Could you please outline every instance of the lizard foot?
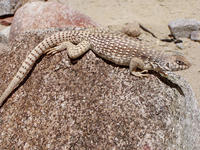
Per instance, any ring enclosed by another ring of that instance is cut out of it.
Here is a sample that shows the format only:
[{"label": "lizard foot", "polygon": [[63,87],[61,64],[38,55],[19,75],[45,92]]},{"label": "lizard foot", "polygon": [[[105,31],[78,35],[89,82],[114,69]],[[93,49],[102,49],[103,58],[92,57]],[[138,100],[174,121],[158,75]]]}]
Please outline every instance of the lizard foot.
[{"label": "lizard foot", "polygon": [[148,74],[144,74],[142,73],[147,73],[148,71],[149,70],[144,70],[140,72],[132,71],[131,70],[131,74],[137,77],[141,77],[140,78],[144,77],[148,77],[150,75]]},{"label": "lizard foot", "polygon": [[58,53],[57,47],[54,47],[49,49],[46,51],[47,56],[48,55],[50,55],[50,56],[55,54]]}]

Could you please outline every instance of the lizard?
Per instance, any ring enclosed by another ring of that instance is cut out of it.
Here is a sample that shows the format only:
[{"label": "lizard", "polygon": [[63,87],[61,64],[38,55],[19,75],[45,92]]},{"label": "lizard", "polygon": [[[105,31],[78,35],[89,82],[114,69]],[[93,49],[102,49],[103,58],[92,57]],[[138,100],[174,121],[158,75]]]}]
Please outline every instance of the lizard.
[{"label": "lizard", "polygon": [[[151,49],[142,42],[135,38],[127,36],[126,34],[116,32],[106,29],[92,27],[90,28],[81,28],[63,31],[55,33],[50,36],[46,38],[35,47],[26,58],[22,64],[18,71],[11,81],[6,89],[3,93],[0,98],[0,107],[16,87],[17,88],[32,68],[35,63],[40,56],[44,54],[52,55],[63,50],[67,50],[68,57],[71,59],[75,59],[81,56],[91,49],[94,53],[102,58],[120,66],[128,66],[131,74],[140,77],[149,75],[143,73],[149,71],[147,70],[152,70],[157,72],[163,74],[168,71],[176,71],[185,69],[190,68],[191,64],[184,56],[177,53],[170,54],[160,51]],[[137,71],[139,67],[141,71]]]}]

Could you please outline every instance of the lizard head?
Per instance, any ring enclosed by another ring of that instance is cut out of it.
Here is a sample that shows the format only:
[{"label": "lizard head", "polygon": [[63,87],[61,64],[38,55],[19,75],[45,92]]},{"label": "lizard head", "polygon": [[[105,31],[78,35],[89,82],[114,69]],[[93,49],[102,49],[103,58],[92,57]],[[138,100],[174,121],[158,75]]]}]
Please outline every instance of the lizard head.
[{"label": "lizard head", "polygon": [[161,68],[157,70],[168,71],[176,71],[188,69],[191,65],[191,63],[182,55],[175,53],[177,54],[168,55],[167,54],[163,60],[163,63],[162,61],[160,65],[159,63],[159,68]]}]

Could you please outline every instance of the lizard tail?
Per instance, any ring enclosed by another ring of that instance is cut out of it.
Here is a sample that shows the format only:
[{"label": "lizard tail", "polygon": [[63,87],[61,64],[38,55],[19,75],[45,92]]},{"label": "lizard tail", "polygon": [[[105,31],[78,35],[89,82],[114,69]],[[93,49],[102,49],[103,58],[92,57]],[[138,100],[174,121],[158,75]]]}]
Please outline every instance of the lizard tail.
[{"label": "lizard tail", "polygon": [[25,77],[31,69],[34,64],[38,58],[42,55],[42,51],[36,47],[28,56],[22,64],[18,71],[6,89],[3,93],[0,98],[0,106],[2,105],[4,101],[10,94],[20,83]]},{"label": "lizard tail", "polygon": [[11,93],[14,89],[18,87],[18,86],[23,80],[32,68],[32,67],[39,57],[46,52],[47,49],[55,45],[56,45],[57,42],[60,42],[60,40],[55,41],[56,37],[58,40],[59,34],[55,34],[42,41],[39,45],[34,48],[26,58],[24,62],[22,64],[18,71],[10,83],[7,88],[3,93],[0,98],[0,106],[2,106],[2,105],[5,100]]}]

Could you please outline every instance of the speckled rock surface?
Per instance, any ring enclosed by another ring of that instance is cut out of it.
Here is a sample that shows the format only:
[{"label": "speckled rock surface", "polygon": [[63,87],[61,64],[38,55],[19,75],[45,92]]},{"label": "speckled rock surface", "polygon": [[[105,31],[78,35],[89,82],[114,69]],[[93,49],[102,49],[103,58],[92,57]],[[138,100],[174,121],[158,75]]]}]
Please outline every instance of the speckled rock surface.
[{"label": "speckled rock surface", "polygon": [[68,5],[56,2],[50,2],[34,1],[36,2],[31,2],[27,3],[17,10],[13,19],[12,26],[11,24],[10,40],[13,40],[18,34],[28,30],[41,29],[53,27],[59,27],[76,26],[80,26],[84,27],[91,26],[97,26],[97,23],[96,23],[89,17],[69,7],[68,6]]},{"label": "speckled rock surface", "polygon": [[[153,150],[160,149],[195,150],[199,149],[200,141],[200,114],[197,107],[197,104],[189,85],[182,79],[178,79],[177,75],[171,74],[173,82],[180,84],[180,88],[152,74],[146,78],[138,78],[130,75],[128,69],[116,66],[95,56],[91,51],[85,55],[79,60],[73,63],[68,59],[66,51],[50,57],[46,56],[38,61],[31,73],[25,81],[9,98],[0,110],[0,149],[124,149]],[[6,88],[9,82],[27,55],[43,38],[39,33],[29,33],[17,38],[18,41],[14,41],[12,51],[1,53],[0,58],[0,94]]]}]

